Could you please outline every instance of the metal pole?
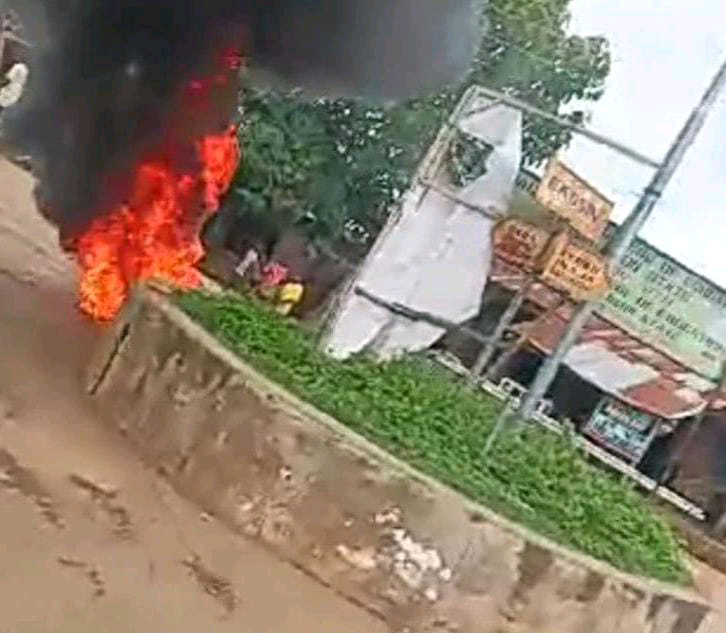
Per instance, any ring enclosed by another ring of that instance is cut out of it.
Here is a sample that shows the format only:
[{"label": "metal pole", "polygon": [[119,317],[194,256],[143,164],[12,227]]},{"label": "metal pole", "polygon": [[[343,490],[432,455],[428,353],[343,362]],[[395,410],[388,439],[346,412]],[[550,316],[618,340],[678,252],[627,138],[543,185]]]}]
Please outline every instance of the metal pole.
[{"label": "metal pole", "polygon": [[524,281],[521,287],[513,297],[497,323],[494,331],[482,349],[473,366],[470,373],[470,377],[472,381],[476,381],[480,376],[491,360],[497,348],[498,344],[511,324],[527,296],[536,278],[535,274],[530,274]]},{"label": "metal pole", "polygon": [[488,369],[485,376],[488,380],[495,380],[505,369],[509,362],[525,345],[531,334],[539,324],[544,323],[554,315],[566,302],[565,298],[560,298],[543,312],[524,327],[523,327],[517,340],[505,351],[501,355]]},{"label": "metal pole", "polygon": [[[699,133],[718,96],[726,83],[726,61],[721,66],[698,104],[694,109],[672,145],[668,151],[662,164],[656,171],[641,197],[628,217],[618,229],[606,249],[609,257],[611,273],[617,268],[629,247],[650,215],[672,177]],[[526,420],[530,418],[538,402],[546,393],[553,380],[562,361],[578,337],[582,329],[600,301],[588,301],[577,308],[561,340],[551,355],[545,360],[520,407],[518,413],[521,418]]]},{"label": "metal pole", "polygon": [[723,512],[718,519],[713,527],[712,532],[717,538],[721,539],[726,531],[726,512]]},{"label": "metal pole", "polygon": [[471,328],[438,316],[428,312],[417,310],[409,307],[398,302],[389,302],[367,291],[363,288],[355,285],[354,294],[363,297],[372,303],[393,313],[413,321],[421,321],[436,326],[448,332],[453,331],[457,331],[484,344],[489,340],[485,335]]},{"label": "metal pole", "polygon": [[500,434],[511,417],[513,410],[513,401],[511,396],[507,396],[503,407],[496,419],[489,434],[486,439],[481,453],[481,457],[483,461],[487,458]]},{"label": "metal pole", "polygon": [[4,13],[0,19],[0,65],[2,65],[4,61],[6,38],[6,29],[7,21]]},{"label": "metal pole", "polygon": [[469,201],[459,195],[459,194],[449,187],[437,184],[430,179],[423,178],[416,180],[423,186],[440,194],[449,200],[458,204],[470,210],[481,214],[485,217],[495,220],[500,220],[502,216],[501,213],[492,208],[487,208]]},{"label": "metal pole", "polygon": [[[563,118],[494,89],[478,86],[478,90],[481,94],[517,109],[546,120],[553,122],[563,129],[567,129],[577,134],[584,136],[597,143],[608,147],[635,161],[650,167],[659,168],[661,164],[657,161],[642,154],[641,153],[603,135],[571,122]],[[466,112],[464,116],[470,116],[490,106],[483,107]]]}]

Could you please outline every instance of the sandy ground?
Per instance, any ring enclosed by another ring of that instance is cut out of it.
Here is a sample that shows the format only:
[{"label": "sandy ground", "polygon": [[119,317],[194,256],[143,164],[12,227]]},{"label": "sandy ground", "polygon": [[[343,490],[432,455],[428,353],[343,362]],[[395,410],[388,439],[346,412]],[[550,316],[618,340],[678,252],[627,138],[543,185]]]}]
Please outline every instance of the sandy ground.
[{"label": "sandy ground", "polygon": [[54,231],[33,211],[30,195],[32,183],[27,175],[0,158],[0,517],[0,632],[197,633],[234,631],[248,633],[373,633],[386,630],[384,624],[250,542],[232,534],[179,499],[158,477],[144,469],[119,438],[94,419],[79,393],[79,375],[99,330],[82,318],[74,308],[73,267],[58,250]]}]

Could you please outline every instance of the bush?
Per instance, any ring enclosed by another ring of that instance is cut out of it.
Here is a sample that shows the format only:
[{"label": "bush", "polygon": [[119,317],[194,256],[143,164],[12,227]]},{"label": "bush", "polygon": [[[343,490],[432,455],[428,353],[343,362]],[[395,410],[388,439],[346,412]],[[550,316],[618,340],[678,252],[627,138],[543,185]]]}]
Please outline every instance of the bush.
[{"label": "bush", "polygon": [[589,465],[571,441],[535,427],[503,434],[486,460],[481,457],[486,436],[499,410],[498,402],[454,379],[438,367],[418,357],[380,364],[363,357],[339,363],[320,352],[310,337],[263,306],[234,296],[210,297],[194,293],[179,297],[182,308],[243,358],[273,380],[407,462],[499,512],[555,540],[610,563],[625,571],[681,584],[688,581],[678,542],[667,525],[632,487]]}]

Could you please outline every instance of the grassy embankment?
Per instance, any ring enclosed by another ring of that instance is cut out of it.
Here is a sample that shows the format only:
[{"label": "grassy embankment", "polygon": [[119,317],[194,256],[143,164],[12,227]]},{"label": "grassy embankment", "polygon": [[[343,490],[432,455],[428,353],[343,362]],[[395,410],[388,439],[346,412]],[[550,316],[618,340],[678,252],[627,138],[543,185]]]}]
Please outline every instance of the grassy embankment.
[{"label": "grassy embankment", "polygon": [[413,358],[379,365],[365,358],[338,362],[319,352],[307,334],[257,303],[233,296],[211,297],[193,293],[178,297],[182,308],[250,364],[297,395],[410,464],[502,514],[562,544],[608,562],[625,571],[672,582],[685,583],[688,578],[679,543],[663,519],[629,485],[588,464],[569,440],[536,428],[504,434],[486,460],[481,457],[483,443],[500,406],[496,401],[452,379],[448,374],[424,360]]}]

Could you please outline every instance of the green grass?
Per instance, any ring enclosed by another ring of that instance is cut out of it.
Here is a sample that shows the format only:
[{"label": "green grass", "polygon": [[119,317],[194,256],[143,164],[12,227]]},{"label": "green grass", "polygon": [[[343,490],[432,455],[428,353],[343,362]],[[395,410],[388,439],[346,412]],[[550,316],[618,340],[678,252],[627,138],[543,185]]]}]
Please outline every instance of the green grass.
[{"label": "green grass", "polygon": [[482,393],[477,393],[425,360],[414,358],[379,364],[363,357],[340,363],[319,352],[310,336],[257,303],[234,296],[211,297],[195,293],[179,296],[179,303],[186,312],[262,373],[400,458],[472,498],[558,542],[608,562],[625,571],[677,583],[686,583],[688,578],[678,541],[666,523],[632,487],[588,464],[572,442],[537,428],[505,433],[485,461],[480,457],[486,436],[500,405]]}]

